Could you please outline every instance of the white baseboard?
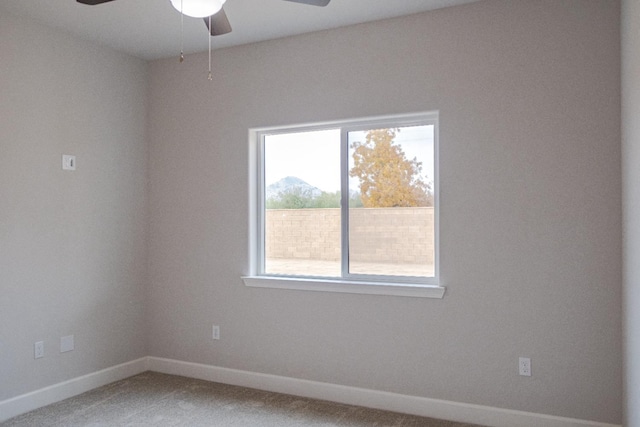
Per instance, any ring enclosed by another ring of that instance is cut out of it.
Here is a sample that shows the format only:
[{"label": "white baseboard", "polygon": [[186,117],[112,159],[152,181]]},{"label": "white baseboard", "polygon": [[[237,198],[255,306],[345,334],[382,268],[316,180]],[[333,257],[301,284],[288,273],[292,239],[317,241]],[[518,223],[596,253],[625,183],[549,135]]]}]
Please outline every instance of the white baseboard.
[{"label": "white baseboard", "polygon": [[30,411],[74,396],[104,385],[141,373],[148,370],[147,364],[148,358],[144,357],[139,359],[118,365],[56,384],[28,393],[5,400],[0,402],[0,423],[14,417]]},{"label": "white baseboard", "polygon": [[23,413],[51,404],[96,388],[143,372],[147,370],[275,392],[415,415],[495,427],[622,427],[618,425],[541,414],[406,395],[272,375],[154,357],[146,357],[89,374],[2,401],[0,401],[0,423]]},{"label": "white baseboard", "polygon": [[263,390],[360,406],[440,419],[477,424],[493,427],[622,427],[618,425],[499,408],[412,396],[319,382],[231,369],[161,358],[148,357],[148,369],[152,371],[253,388]]}]

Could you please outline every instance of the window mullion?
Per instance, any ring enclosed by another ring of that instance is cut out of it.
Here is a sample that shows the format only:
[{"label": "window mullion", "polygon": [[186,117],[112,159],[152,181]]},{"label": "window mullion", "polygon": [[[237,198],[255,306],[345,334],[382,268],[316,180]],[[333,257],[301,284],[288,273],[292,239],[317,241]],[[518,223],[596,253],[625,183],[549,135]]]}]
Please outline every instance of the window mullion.
[{"label": "window mullion", "polygon": [[348,130],[342,127],[340,145],[341,165],[340,169],[341,173],[341,255],[341,274],[344,279],[349,276],[349,176],[348,171],[349,167],[348,154]]},{"label": "window mullion", "polygon": [[258,235],[258,251],[259,255],[257,258],[258,266],[257,264],[258,271],[263,275],[265,271],[265,258],[266,254],[265,235],[265,220],[266,222],[265,197],[265,138],[262,132],[258,137],[258,149],[257,154],[258,174],[258,184],[257,188],[258,194],[257,201],[259,214],[257,219]]}]

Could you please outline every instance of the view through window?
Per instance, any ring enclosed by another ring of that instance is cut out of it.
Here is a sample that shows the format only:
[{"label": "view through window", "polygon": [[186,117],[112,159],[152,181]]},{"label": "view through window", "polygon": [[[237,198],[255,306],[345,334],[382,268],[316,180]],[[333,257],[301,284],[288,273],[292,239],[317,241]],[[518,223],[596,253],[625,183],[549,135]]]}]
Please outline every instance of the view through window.
[{"label": "view through window", "polygon": [[417,281],[435,276],[436,243],[435,192],[435,121],[422,121],[416,124],[350,125],[317,130],[300,130],[265,133],[261,135],[262,147],[262,195],[262,274],[270,275],[376,279],[401,276],[406,279]]}]

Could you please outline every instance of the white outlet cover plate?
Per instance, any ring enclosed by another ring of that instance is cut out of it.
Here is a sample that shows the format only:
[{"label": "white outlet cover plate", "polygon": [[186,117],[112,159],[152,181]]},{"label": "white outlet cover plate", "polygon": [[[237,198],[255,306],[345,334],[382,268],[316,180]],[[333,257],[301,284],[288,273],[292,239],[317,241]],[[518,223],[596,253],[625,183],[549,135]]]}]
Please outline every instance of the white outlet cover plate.
[{"label": "white outlet cover plate", "polygon": [[43,341],[39,341],[34,344],[34,359],[36,359],[44,357],[44,343]]},{"label": "white outlet cover plate", "polygon": [[531,358],[521,357],[519,359],[519,375],[524,376],[531,376]]},{"label": "white outlet cover plate", "polygon": [[67,352],[74,350],[74,335],[71,335],[67,336],[61,337],[60,344],[60,353]]}]

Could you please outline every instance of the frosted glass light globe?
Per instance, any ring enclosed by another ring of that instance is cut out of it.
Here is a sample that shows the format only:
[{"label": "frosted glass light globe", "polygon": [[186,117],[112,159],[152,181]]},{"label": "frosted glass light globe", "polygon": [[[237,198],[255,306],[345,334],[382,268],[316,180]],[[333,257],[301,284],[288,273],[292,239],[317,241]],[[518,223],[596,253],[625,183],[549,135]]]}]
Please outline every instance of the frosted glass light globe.
[{"label": "frosted glass light globe", "polygon": [[170,0],[174,8],[185,15],[192,17],[201,18],[207,17],[215,14],[221,9],[226,0]]}]

